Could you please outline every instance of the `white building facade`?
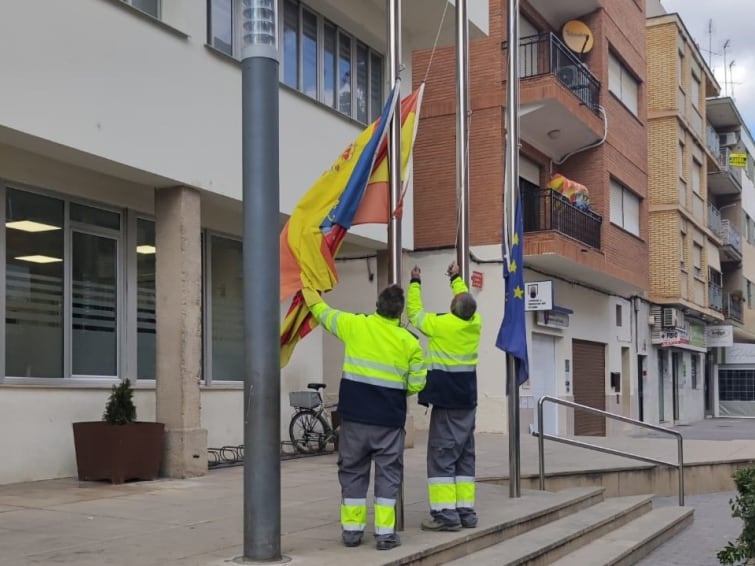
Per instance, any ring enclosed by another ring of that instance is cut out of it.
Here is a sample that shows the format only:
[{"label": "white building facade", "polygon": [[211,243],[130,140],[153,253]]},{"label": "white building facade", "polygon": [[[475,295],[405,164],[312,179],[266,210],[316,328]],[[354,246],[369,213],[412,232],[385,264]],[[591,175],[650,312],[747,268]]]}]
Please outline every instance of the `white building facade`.
[{"label": "white building facade", "polygon": [[[71,422],[100,419],[111,384],[128,377],[135,383],[139,420],[165,420],[169,448],[182,446],[169,466],[177,476],[203,472],[207,447],[242,443],[241,138],[241,76],[235,0],[80,0],[46,3],[43,18],[37,2],[10,0],[0,5],[0,66],[4,77],[0,100],[0,236],[0,315],[0,399],[1,453],[17,455],[0,466],[0,484],[75,475]],[[283,0],[279,1],[281,184],[281,222],[320,174],[381,109],[386,91],[385,1]],[[282,375],[282,433],[289,427],[288,392],[324,378],[335,384],[337,345],[318,332],[301,343]],[[404,94],[410,90],[411,51],[433,46],[445,3],[421,0],[403,4]],[[332,299],[344,308],[371,311],[384,265],[372,262],[378,278],[366,277],[365,261],[339,263],[342,282]],[[349,251],[370,255],[385,247],[385,226],[365,226],[348,241]],[[488,2],[473,2],[469,11],[472,36],[488,32]],[[451,2],[439,37],[443,43],[453,41],[454,7]],[[412,248],[411,194],[404,215],[404,246]]]}]

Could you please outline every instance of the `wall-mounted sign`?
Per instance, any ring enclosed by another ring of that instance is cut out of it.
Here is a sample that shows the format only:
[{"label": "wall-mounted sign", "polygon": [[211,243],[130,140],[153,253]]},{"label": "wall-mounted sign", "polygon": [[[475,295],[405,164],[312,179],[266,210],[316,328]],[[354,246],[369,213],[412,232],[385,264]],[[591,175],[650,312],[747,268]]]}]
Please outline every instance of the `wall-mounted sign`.
[{"label": "wall-mounted sign", "polygon": [[747,153],[729,153],[729,165],[733,167],[747,167]]},{"label": "wall-mounted sign", "polygon": [[706,345],[709,347],[728,347],[733,345],[733,326],[729,325],[722,325],[720,326],[708,326],[706,329]]},{"label": "wall-mounted sign", "polygon": [[553,309],[553,294],[552,281],[541,281],[539,282],[529,282],[525,284],[525,311],[545,311]]},{"label": "wall-mounted sign", "polygon": [[689,321],[688,327],[689,345],[704,349],[706,346],[705,325]]},{"label": "wall-mounted sign", "polygon": [[471,288],[483,289],[483,273],[478,271],[472,271],[471,276]]},{"label": "wall-mounted sign", "polygon": [[690,335],[687,329],[665,329],[659,332],[654,332],[651,336],[651,343],[665,347],[674,347],[697,352],[705,352],[706,348],[698,345],[698,339],[693,344],[690,339]]},{"label": "wall-mounted sign", "polygon": [[[536,323],[541,326],[560,329],[567,328],[569,327],[570,319],[568,313],[551,310],[546,311],[537,311]],[[568,365],[566,370],[568,372]]]}]

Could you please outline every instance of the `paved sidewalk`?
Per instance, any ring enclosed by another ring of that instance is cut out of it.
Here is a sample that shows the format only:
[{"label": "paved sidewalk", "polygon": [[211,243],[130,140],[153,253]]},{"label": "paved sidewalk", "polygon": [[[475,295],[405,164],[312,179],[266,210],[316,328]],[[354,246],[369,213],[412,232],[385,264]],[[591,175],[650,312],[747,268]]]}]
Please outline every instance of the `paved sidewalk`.
[{"label": "paved sidewalk", "polygon": [[[242,553],[242,466],[211,471],[204,477],[188,480],[163,480],[119,485],[66,479],[0,486],[0,566],[48,565],[105,566],[202,566],[221,563]],[[355,550],[340,546],[339,497],[335,455],[284,461],[282,467],[283,552],[294,557],[296,564],[367,565],[391,558],[386,553],[377,553],[371,544]],[[426,436],[418,433],[415,448],[406,451],[405,482],[406,530],[403,535],[404,546],[418,549],[438,543],[437,533],[423,533],[417,528],[426,511],[425,472]],[[547,471],[589,470],[646,465],[630,460],[546,441]],[[687,462],[727,459],[755,459],[755,444],[750,440],[686,440]],[[504,435],[478,434],[478,477],[506,477],[508,470],[508,441]],[[665,459],[675,459],[676,447],[673,440],[620,437],[592,441]],[[508,487],[479,483],[481,525],[507,502]],[[537,471],[537,439],[528,436],[522,438],[522,473],[533,474]]]}]

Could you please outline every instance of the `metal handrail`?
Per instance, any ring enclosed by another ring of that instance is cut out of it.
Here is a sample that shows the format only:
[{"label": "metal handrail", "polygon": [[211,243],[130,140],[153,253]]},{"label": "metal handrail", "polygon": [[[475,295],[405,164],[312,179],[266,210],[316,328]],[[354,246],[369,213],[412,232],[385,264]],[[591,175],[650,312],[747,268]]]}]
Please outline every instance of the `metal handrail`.
[{"label": "metal handrail", "polygon": [[[678,489],[679,505],[684,507],[684,477],[683,438],[681,433],[673,430],[604,411],[569,401],[549,396],[542,396],[538,402],[538,430],[531,433],[538,437],[539,467],[539,487],[541,491],[545,490],[544,438],[570,445],[594,450],[614,455],[626,457],[646,462],[674,467],[678,469]],[[547,402],[582,410],[587,412],[604,416],[612,419],[669,434],[677,438],[678,459],[677,463],[660,460],[584,442],[551,435],[544,433],[543,405]]]}]

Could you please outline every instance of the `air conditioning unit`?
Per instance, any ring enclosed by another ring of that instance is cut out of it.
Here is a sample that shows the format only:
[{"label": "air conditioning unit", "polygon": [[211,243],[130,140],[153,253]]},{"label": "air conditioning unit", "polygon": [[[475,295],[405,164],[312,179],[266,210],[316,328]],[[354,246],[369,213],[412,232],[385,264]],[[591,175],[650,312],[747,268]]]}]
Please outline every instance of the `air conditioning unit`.
[{"label": "air conditioning unit", "polygon": [[685,324],[684,314],[678,309],[674,308],[663,308],[662,313],[662,326],[668,328],[683,328]]},{"label": "air conditioning unit", "polygon": [[648,321],[650,325],[659,328],[661,327],[662,319],[662,306],[651,306],[650,308],[649,321]]},{"label": "air conditioning unit", "polygon": [[738,141],[738,137],[736,132],[727,132],[719,134],[719,142],[720,146],[724,147],[728,147],[736,145]]},{"label": "air conditioning unit", "polygon": [[580,70],[576,65],[567,65],[559,67],[556,71],[556,75],[561,82],[570,89],[579,86]]}]

